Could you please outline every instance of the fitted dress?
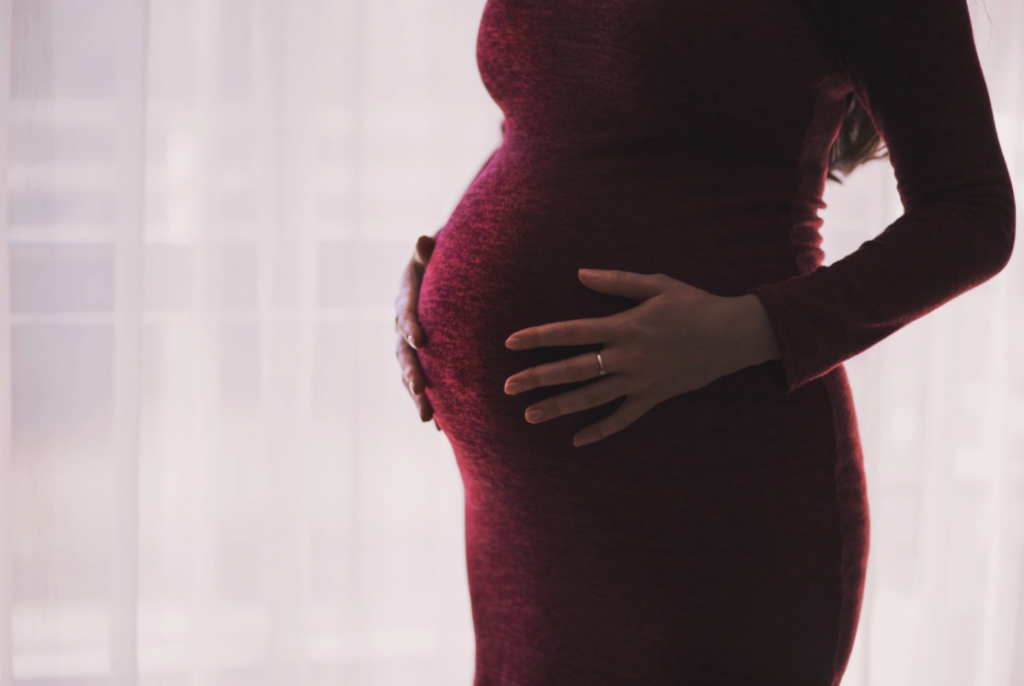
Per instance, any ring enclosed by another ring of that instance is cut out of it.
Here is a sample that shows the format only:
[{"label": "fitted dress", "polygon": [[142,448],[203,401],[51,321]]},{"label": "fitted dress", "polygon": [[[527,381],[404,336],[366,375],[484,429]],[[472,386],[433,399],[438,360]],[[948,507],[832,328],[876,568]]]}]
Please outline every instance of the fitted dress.
[{"label": "fitted dress", "polygon": [[[465,546],[476,651],[474,686],[639,685],[825,686],[838,684],[848,663],[858,623],[869,548],[869,508],[855,410],[843,362],[1003,269],[1013,251],[1016,204],[964,0],[487,0],[482,12],[475,55],[483,84],[504,115],[502,139],[440,230],[422,282],[417,311],[426,340],[417,353],[436,418],[450,443],[465,487]],[[503,345],[510,333],[539,324],[612,315],[638,302],[586,288],[576,274],[580,267],[664,274],[720,296],[757,295],[766,310],[782,354],[661,402],[619,433],[577,448],[571,442],[577,432],[614,412],[623,399],[532,425],[523,418],[526,407],[593,381],[542,387],[512,396],[503,392],[505,378],[528,368],[600,349],[600,344],[513,351]],[[853,94],[869,113],[889,152],[905,213],[853,252],[824,266],[820,230],[829,153]]]}]

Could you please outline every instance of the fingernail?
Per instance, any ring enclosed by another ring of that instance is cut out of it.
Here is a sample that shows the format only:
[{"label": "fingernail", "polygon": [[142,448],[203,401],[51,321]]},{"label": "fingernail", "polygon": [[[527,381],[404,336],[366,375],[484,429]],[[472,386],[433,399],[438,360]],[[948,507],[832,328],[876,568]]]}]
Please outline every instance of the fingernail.
[{"label": "fingernail", "polygon": [[416,395],[415,386],[414,388],[414,383],[410,381],[408,385],[411,392],[415,395]]},{"label": "fingernail", "polygon": [[579,272],[580,276],[587,278],[597,278],[600,274],[600,270],[588,269],[580,269]]},{"label": "fingernail", "polygon": [[437,430],[440,431],[441,431],[441,429],[435,418],[433,421]]},{"label": "fingernail", "polygon": [[583,445],[593,442],[593,438],[587,438],[576,436],[573,440],[573,445],[577,447]]},{"label": "fingernail", "polygon": [[411,347],[418,350],[418,347],[417,347],[411,334],[409,334],[405,337],[407,341]]},{"label": "fingernail", "polygon": [[506,347],[513,349],[519,347],[521,343],[521,340],[513,336],[507,339],[505,343]]},{"label": "fingernail", "polygon": [[510,382],[505,385],[505,392],[508,394],[514,394],[519,393],[522,389],[521,383],[516,382]]},{"label": "fingernail", "polygon": [[538,408],[534,408],[526,411],[526,417],[528,421],[533,422],[537,422],[543,419],[545,415],[544,411]]}]

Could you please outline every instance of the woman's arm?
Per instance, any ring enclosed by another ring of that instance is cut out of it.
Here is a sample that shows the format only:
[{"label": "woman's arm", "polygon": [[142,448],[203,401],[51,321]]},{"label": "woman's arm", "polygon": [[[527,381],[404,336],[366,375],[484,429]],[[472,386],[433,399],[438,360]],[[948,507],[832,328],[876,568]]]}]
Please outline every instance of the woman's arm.
[{"label": "woman's arm", "polygon": [[1008,263],[1015,240],[1015,200],[1010,177],[999,143],[987,88],[975,46],[966,0],[814,0],[828,19],[833,44],[862,105],[867,109],[889,152],[905,213],[876,237],[863,243],[856,251],[813,272],[751,289],[763,304],[781,352],[778,382],[786,394],[818,377],[944,303],[993,277]]}]

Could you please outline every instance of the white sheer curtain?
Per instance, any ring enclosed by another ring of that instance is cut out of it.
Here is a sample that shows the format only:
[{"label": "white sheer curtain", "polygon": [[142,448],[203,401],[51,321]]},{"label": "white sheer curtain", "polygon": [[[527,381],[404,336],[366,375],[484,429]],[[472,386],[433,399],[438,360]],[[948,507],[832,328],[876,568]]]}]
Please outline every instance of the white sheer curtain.
[{"label": "white sheer curtain", "polygon": [[[473,634],[464,566],[461,481],[445,436],[419,421],[393,356],[392,317],[398,278],[418,235],[436,231],[499,138],[501,114],[482,87],[474,58],[482,0],[0,0],[0,611],[0,684],[469,685],[473,673]],[[867,463],[873,534],[867,590],[856,647],[844,683],[853,686],[1024,685],[1024,277],[1015,258],[1001,274],[848,362]],[[1024,189],[1024,4],[1016,0],[971,0],[975,31],[1005,151],[1018,188]],[[890,166],[884,160],[857,171],[843,186],[828,185],[824,246],[830,263],[880,231],[901,212]]]}]

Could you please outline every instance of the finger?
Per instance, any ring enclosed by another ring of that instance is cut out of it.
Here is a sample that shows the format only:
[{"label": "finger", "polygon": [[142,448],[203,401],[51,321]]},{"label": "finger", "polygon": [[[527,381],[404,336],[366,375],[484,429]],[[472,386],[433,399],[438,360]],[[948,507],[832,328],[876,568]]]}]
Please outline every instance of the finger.
[{"label": "finger", "polygon": [[401,367],[404,380],[406,385],[414,396],[422,393],[425,387],[425,383],[415,350],[409,346],[408,342],[399,333],[396,338],[396,353]]},{"label": "finger", "polygon": [[424,235],[419,237],[416,244],[415,257],[419,263],[425,266],[429,260],[436,244],[436,239],[431,236]]},{"label": "finger", "polygon": [[[581,388],[545,400],[528,407],[525,414],[528,422],[535,424],[579,411],[602,405],[627,393],[627,377],[623,375],[611,375],[600,379]],[[541,415],[533,415],[539,409]]]},{"label": "finger", "polygon": [[582,282],[588,287],[599,292],[640,300],[645,300],[664,291],[670,278],[662,274],[645,274],[616,270],[594,270],[580,269],[578,273]]},{"label": "finger", "polygon": [[603,439],[626,428],[647,412],[650,408],[646,403],[640,400],[634,395],[630,395],[611,415],[585,428],[574,436],[573,445],[577,447]]},{"label": "finger", "polygon": [[419,394],[421,395],[414,396],[420,416],[421,422],[431,421],[433,418],[433,409],[428,398],[425,394]]},{"label": "finger", "polygon": [[570,320],[531,327],[514,332],[505,342],[506,347],[515,350],[522,350],[547,346],[560,346],[583,345],[598,343],[606,343],[611,341],[616,315],[610,317]]},{"label": "finger", "polygon": [[403,320],[400,320],[399,327],[404,339],[411,348],[417,350],[423,347],[424,336],[421,328],[417,320],[415,310]]},{"label": "finger", "polygon": [[[418,337],[421,341],[423,337],[422,329],[416,320],[410,321],[406,318],[404,322],[404,329],[400,316],[396,315],[395,320],[395,329],[405,341],[409,343],[413,349],[418,349],[423,346],[415,341]],[[412,336],[406,332],[410,330],[415,334]],[[412,316],[417,317],[415,311]]]},{"label": "finger", "polygon": [[[568,359],[537,366],[512,375],[505,382],[505,392],[511,396],[534,388],[576,382],[600,377],[601,367],[594,352],[588,352]],[[616,365],[617,349],[601,349],[601,358],[606,374],[612,373],[612,369],[619,369]]]},{"label": "finger", "polygon": [[423,345],[424,339],[423,333],[418,321],[417,307],[421,284],[426,264],[432,254],[436,241],[432,236],[422,235],[417,241],[413,256],[403,274],[399,295],[396,301],[396,308],[398,312],[396,319],[396,325],[403,333],[406,339],[413,348],[417,349]]},{"label": "finger", "polygon": [[424,338],[418,320],[417,309],[422,273],[415,268],[415,263],[411,261],[407,266],[402,279],[399,295],[396,299],[396,323],[398,329],[414,348],[422,347]]},{"label": "finger", "polygon": [[418,413],[422,422],[430,421],[433,417],[433,408],[426,394],[421,392],[419,393],[414,392],[412,385],[406,381],[403,376],[403,384],[417,406]]}]

